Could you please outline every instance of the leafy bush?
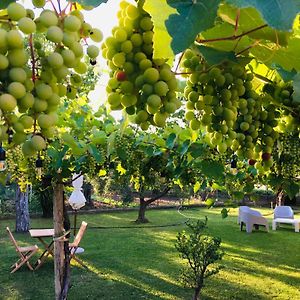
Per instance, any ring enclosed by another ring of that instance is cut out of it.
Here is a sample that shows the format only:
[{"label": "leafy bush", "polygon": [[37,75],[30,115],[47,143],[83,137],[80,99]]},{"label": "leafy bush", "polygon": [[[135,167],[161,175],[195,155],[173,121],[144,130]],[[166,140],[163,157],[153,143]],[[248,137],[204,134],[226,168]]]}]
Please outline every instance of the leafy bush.
[{"label": "leafy bush", "polygon": [[177,234],[177,240],[175,244],[176,249],[180,252],[180,257],[185,260],[187,260],[187,265],[183,268],[181,278],[184,285],[194,289],[194,294],[193,299],[195,300],[199,299],[201,290],[204,285],[204,280],[208,277],[213,275],[219,272],[220,266],[218,265],[214,266],[216,262],[222,259],[223,255],[223,251],[220,249],[221,239],[203,234],[204,229],[206,228],[207,218],[204,222],[199,220],[194,224],[190,222],[185,223],[192,233],[188,234],[184,231]]}]

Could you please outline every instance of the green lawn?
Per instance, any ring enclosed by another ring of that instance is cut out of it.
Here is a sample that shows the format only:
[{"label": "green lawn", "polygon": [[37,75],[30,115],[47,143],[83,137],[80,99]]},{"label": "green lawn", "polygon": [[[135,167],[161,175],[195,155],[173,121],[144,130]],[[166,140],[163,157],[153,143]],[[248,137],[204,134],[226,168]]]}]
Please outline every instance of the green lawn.
[{"label": "green lawn", "polygon": [[[89,271],[81,268],[77,265],[72,265],[72,285],[69,295],[69,299],[116,299],[120,300],[143,299],[191,299],[192,291],[182,287],[178,281],[178,275],[182,263],[174,246],[177,232],[182,230],[185,226],[134,228],[132,221],[136,216],[136,212],[121,212],[93,215],[79,215],[79,221],[84,220],[88,222],[89,226],[81,245],[86,250],[80,257],[90,267]],[[207,214],[208,218],[209,233],[222,237],[222,244],[226,254],[223,260],[224,269],[217,275],[209,279],[203,291],[203,299],[300,299],[300,234],[295,233],[293,229],[287,225],[274,232],[267,233],[262,230],[249,234],[239,231],[239,227],[236,223],[236,209],[231,209],[228,219],[222,220],[220,214],[220,209],[189,209],[181,212],[189,217],[202,218]],[[9,266],[16,260],[16,255],[5,231],[5,226],[9,225],[13,230],[14,226],[14,220],[2,220],[0,226],[0,299],[53,299],[53,262],[51,258],[36,272],[30,272],[27,268],[23,267],[14,274],[9,274]],[[146,214],[152,222],[147,226],[171,224],[184,222],[185,218],[175,210],[152,210]],[[51,220],[33,219],[32,228],[51,227]],[[33,240],[26,234],[15,234],[16,239],[23,242],[22,244],[38,242]],[[122,228],[107,229],[91,228],[99,226],[128,226],[133,228]],[[263,214],[269,214],[270,222],[272,217],[270,210],[262,210]]]}]

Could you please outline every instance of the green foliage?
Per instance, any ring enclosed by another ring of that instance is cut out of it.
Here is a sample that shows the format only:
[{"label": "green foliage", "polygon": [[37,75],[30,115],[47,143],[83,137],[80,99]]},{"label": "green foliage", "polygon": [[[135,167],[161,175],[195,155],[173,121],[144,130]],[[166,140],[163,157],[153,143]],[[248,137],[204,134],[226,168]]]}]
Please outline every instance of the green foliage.
[{"label": "green foliage", "polygon": [[[89,7],[89,6],[94,7],[96,7],[103,3],[105,3],[109,0],[77,0],[76,2],[80,4],[81,5]],[[68,0],[66,1],[73,2],[72,0]]]},{"label": "green foliage", "polygon": [[296,16],[300,11],[300,5],[299,1],[295,0],[275,0],[277,1],[269,0],[264,1],[248,0],[225,0],[229,3],[234,5],[238,7],[255,7],[259,11],[266,21],[270,26],[279,30],[288,31],[292,29],[293,22]]},{"label": "green foliage", "polygon": [[195,223],[188,222],[186,223],[191,233],[187,234],[185,231],[178,233],[175,245],[176,249],[179,251],[181,259],[187,260],[187,267],[183,270],[181,278],[185,286],[193,288],[195,292],[193,299],[197,299],[200,292],[204,285],[204,280],[209,277],[219,272],[220,266],[213,267],[215,263],[222,259],[223,255],[223,251],[220,249],[221,239],[207,235],[203,233],[207,223],[207,217],[204,222],[199,220]]},{"label": "green foliage", "polygon": [[0,3],[0,9],[3,9],[7,7],[10,3],[15,2],[17,1],[15,0],[2,0]]},{"label": "green foliage", "polygon": [[166,21],[166,26],[169,33],[172,37],[172,41],[171,46],[175,54],[179,53],[183,51],[192,44],[196,37],[198,33],[204,31],[212,26],[217,15],[217,10],[221,0],[214,0],[208,1],[202,0],[193,2],[181,1],[168,0],[168,5],[176,9],[176,14],[171,14]]},{"label": "green foliage", "polygon": [[236,57],[234,52],[227,52],[214,49],[210,47],[201,46],[197,46],[197,48],[201,54],[204,58],[206,62],[210,65],[215,65],[220,64],[225,61],[236,61]]}]

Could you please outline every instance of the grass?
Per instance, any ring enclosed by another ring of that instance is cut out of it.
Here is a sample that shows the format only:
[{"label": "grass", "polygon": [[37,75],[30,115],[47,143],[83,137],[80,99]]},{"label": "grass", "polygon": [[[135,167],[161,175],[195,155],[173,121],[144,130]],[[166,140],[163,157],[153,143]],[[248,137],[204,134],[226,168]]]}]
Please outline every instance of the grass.
[{"label": "grass", "polygon": [[[149,227],[155,225],[176,224],[184,222],[186,218],[175,210],[158,210],[146,212],[151,221],[149,225],[139,228],[132,222],[136,217],[136,212],[105,213],[96,215],[79,215],[77,219],[87,221],[89,226],[81,245],[86,250],[80,257],[89,266],[90,270],[86,270],[77,265],[72,265],[72,286],[69,293],[69,299],[116,299],[120,300],[151,299],[191,299],[192,291],[181,286],[178,279],[182,263],[174,246],[177,232],[185,228],[184,224],[170,227]],[[278,230],[267,233],[262,229],[251,234],[239,231],[239,227],[236,223],[236,209],[231,209],[229,218],[222,220],[220,216],[220,209],[195,209],[183,210],[184,215],[195,218],[203,218],[208,215],[208,225],[210,234],[222,237],[222,246],[226,253],[222,263],[224,267],[219,274],[209,279],[203,291],[203,299],[300,299],[299,283],[300,279],[300,236],[289,225],[283,226]],[[51,258],[36,272],[30,272],[27,268],[23,267],[14,274],[9,274],[9,267],[16,259],[16,255],[4,229],[7,225],[14,229],[14,220],[2,220],[0,224],[0,299],[41,299],[45,300],[54,298],[53,281],[53,262]],[[51,220],[33,219],[31,225],[35,228],[42,228],[52,227]],[[15,234],[16,239],[24,245],[36,242],[31,239],[28,234]],[[119,228],[103,229],[92,227],[109,226],[114,227],[125,226],[130,228]],[[271,222],[271,210],[262,210],[263,214],[268,214]]]}]

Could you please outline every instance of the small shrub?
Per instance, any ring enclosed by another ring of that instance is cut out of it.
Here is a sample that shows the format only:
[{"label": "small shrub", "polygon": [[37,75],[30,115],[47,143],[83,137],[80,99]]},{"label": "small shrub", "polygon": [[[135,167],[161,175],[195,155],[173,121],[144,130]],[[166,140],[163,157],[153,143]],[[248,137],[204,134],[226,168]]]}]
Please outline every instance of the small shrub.
[{"label": "small shrub", "polygon": [[177,240],[175,244],[176,249],[180,252],[180,257],[185,260],[187,260],[187,265],[183,268],[181,278],[184,285],[194,289],[194,293],[193,300],[197,300],[200,299],[200,292],[204,285],[204,280],[208,277],[213,275],[219,272],[220,266],[215,263],[223,258],[223,251],[220,249],[221,239],[219,238],[203,234],[204,229],[206,228],[207,218],[204,222],[199,220],[194,224],[188,221],[186,224],[191,232],[189,235],[184,231],[177,234]]}]

